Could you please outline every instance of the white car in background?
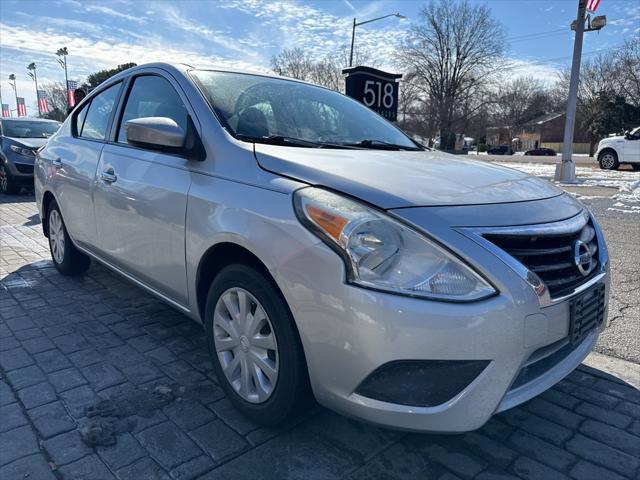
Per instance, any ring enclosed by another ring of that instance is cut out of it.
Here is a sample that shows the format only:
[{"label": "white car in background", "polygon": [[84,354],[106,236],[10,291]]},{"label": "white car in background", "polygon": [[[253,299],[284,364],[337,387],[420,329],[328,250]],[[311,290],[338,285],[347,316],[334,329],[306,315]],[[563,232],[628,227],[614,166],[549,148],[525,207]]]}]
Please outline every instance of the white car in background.
[{"label": "white car in background", "polygon": [[606,138],[600,141],[597,148],[596,155],[601,169],[612,170],[617,170],[621,164],[631,164],[634,170],[640,170],[640,127],[637,127],[631,131],[626,133],[622,136],[614,136]]}]

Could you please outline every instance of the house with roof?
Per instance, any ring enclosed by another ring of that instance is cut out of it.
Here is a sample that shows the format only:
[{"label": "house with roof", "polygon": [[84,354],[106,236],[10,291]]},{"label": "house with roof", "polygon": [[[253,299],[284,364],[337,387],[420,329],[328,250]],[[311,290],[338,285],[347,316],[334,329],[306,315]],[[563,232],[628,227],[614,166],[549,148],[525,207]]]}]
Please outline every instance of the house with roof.
[{"label": "house with roof", "polygon": [[[562,153],[565,119],[565,112],[557,112],[540,116],[529,121],[518,127],[507,126],[489,127],[487,131],[487,144],[491,146],[500,145],[509,145],[516,151],[524,151],[539,147],[551,148]],[[573,152],[579,154],[588,154],[590,145],[589,137],[580,127],[580,119],[577,119],[574,134]]]}]

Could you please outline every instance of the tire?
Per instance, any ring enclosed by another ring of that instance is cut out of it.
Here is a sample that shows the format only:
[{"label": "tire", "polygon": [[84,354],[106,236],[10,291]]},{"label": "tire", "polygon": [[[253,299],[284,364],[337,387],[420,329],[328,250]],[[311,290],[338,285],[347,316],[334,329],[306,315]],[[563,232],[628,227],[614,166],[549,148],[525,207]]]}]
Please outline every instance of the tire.
[{"label": "tire", "polygon": [[[308,377],[305,358],[292,315],[277,287],[260,271],[244,264],[233,264],[222,269],[213,281],[208,293],[205,314],[206,337],[215,373],[221,386],[236,409],[255,422],[262,425],[275,425],[296,412],[308,398]],[[252,315],[241,315],[243,302],[245,311]]]},{"label": "tire", "polygon": [[55,200],[52,200],[48,209],[46,218],[51,256],[55,267],[62,275],[69,276],[78,275],[83,273],[89,268],[91,261],[89,257],[78,250],[73,244],[69,236],[58,206]]},{"label": "tire", "polygon": [[640,171],[640,164],[633,164],[631,165],[634,171]]},{"label": "tire", "polygon": [[0,161],[0,192],[9,195],[13,195],[19,193],[20,187],[13,178],[10,172],[6,166],[4,162]]},{"label": "tire", "polygon": [[618,157],[615,151],[611,150],[605,150],[599,155],[598,160],[601,169],[606,170],[616,170],[619,168],[619,164]]}]

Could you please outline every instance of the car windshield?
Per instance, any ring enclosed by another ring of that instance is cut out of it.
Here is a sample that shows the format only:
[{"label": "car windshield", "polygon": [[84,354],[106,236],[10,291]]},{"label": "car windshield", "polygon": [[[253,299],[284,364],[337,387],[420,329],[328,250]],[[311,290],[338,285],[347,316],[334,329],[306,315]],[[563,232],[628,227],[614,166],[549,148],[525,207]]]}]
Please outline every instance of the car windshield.
[{"label": "car windshield", "polygon": [[61,124],[57,122],[27,121],[19,121],[3,120],[2,125],[3,135],[7,137],[22,138],[48,138],[56,132]]},{"label": "car windshield", "polygon": [[630,133],[632,136],[636,136],[636,137],[640,136],[640,127],[637,127],[630,132]]},{"label": "car windshield", "polygon": [[400,130],[372,111],[350,98],[331,90],[295,81],[248,74],[198,70],[191,73],[225,128],[237,138],[248,141],[304,147],[339,148],[349,147],[383,149],[422,150]]}]

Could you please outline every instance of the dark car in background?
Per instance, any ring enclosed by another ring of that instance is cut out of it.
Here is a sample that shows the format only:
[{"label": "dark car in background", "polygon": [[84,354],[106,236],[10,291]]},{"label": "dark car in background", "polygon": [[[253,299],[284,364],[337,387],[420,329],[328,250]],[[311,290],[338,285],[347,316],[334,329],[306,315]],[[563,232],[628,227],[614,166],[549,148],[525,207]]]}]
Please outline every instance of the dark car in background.
[{"label": "dark car in background", "polygon": [[61,123],[52,120],[29,118],[1,118],[0,123],[0,192],[7,194],[17,194],[22,186],[33,186],[33,175],[35,155],[36,150],[46,144],[48,138],[57,131]]},{"label": "dark car in background", "polygon": [[554,150],[550,148],[542,147],[538,147],[540,148],[536,148],[528,150],[524,152],[524,155],[535,156],[556,156],[557,152]]},{"label": "dark car in background", "polygon": [[499,146],[494,146],[490,147],[487,151],[488,154],[493,155],[512,155],[513,151],[511,147],[507,145],[497,145]]}]

